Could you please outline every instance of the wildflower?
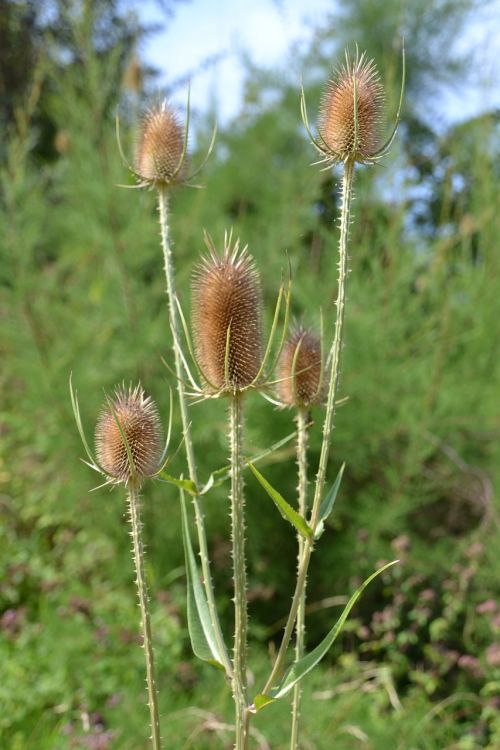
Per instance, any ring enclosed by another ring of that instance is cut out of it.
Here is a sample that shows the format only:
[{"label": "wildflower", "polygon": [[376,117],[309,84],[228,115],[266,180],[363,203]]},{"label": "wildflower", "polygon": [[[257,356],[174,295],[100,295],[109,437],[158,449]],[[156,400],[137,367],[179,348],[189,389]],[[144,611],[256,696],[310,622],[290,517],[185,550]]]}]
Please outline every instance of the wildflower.
[{"label": "wildflower", "polygon": [[318,403],[322,400],[323,392],[323,368],[321,344],[317,336],[309,329],[301,326],[294,330],[284,345],[279,364],[278,387],[279,397],[283,404],[290,406],[305,407]]},{"label": "wildflower", "polygon": [[128,483],[131,478],[136,477],[140,480],[155,474],[161,461],[162,451],[162,430],[156,405],[150,397],[146,396],[140,383],[134,388],[121,386],[116,389],[113,398],[109,399],[102,409],[97,422],[95,433],[96,456],[99,464],[112,481]]},{"label": "wildflower", "polygon": [[321,102],[318,130],[321,144],[332,162],[343,162],[349,159],[362,163],[376,156],[381,144],[381,133],[384,119],[385,95],[375,63],[367,59],[365,53],[352,59],[347,51],[345,62],[334,74],[328,83]]},{"label": "wildflower", "polygon": [[262,303],[260,281],[253,259],[247,252],[247,247],[240,251],[238,240],[232,247],[230,235],[226,239],[222,256],[218,255],[212,243],[208,240],[209,254],[196,268],[193,279],[192,292],[193,325],[196,354],[199,367],[208,384],[217,391],[240,391],[253,384],[259,373],[262,361]]},{"label": "wildflower", "polygon": [[185,156],[186,142],[184,130],[176,113],[167,106],[165,101],[161,105],[151,108],[144,116],[137,138],[134,168],[135,175],[145,183],[161,186],[169,185],[175,182],[180,182],[184,180],[186,163]]}]

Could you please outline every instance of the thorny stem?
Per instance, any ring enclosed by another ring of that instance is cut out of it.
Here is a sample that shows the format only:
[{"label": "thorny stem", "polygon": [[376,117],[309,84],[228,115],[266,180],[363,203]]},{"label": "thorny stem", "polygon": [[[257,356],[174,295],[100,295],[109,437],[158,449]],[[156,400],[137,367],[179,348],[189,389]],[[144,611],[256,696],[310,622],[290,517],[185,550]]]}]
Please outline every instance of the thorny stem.
[{"label": "thorny stem", "polygon": [[343,343],[343,330],[346,296],[346,287],[348,268],[348,236],[351,217],[350,213],[352,197],[352,187],[354,171],[354,160],[350,159],[345,163],[342,181],[338,273],[338,291],[336,303],[337,311],[334,336],[329,386],[325,418],[323,428],[323,437],[318,470],[316,481],[310,524],[314,530],[318,522],[320,507],[326,476],[331,439],[340,374],[340,360]]},{"label": "thorny stem", "polygon": [[[306,409],[299,408],[297,415],[297,456],[298,478],[298,502],[300,515],[305,519],[307,511],[307,469],[308,417]],[[295,659],[297,661],[303,656],[305,635],[305,619],[306,583],[304,586],[297,611],[296,628]],[[301,697],[302,689],[299,681],[294,688],[292,703],[292,720],[290,750],[298,750],[298,745]],[[303,536],[298,533],[298,571],[300,568],[305,545]]]},{"label": "thorny stem", "polygon": [[[343,327],[346,296],[346,285],[348,266],[348,257],[347,250],[354,169],[354,161],[351,159],[345,162],[341,190],[341,206],[338,275],[338,292],[336,304],[337,312],[331,361],[328,395],[323,431],[323,437],[310,522],[312,529],[316,529],[325,481],[337,395],[340,371],[340,357],[343,339]],[[283,666],[307,579],[307,572],[314,545],[314,534],[313,537],[305,541],[302,561],[298,571],[296,586],[291,607],[278,653],[270,675],[262,692],[266,694],[272,687]]]},{"label": "thorny stem", "polygon": [[235,623],[232,688],[235,705],[236,735],[235,750],[245,750],[247,746],[249,727],[249,715],[247,703],[247,663],[247,588],[245,558],[245,529],[244,510],[242,436],[243,429],[242,418],[242,394],[235,392],[230,399],[230,465],[231,487],[231,518],[233,555]]},{"label": "thorny stem", "polygon": [[128,485],[127,499],[132,540],[133,540],[133,556],[136,574],[136,581],[141,617],[141,623],[146,662],[146,674],[148,701],[150,711],[151,729],[151,737],[153,750],[160,750],[161,744],[157,689],[155,680],[154,657],[150,621],[148,607],[148,596],[144,568],[144,550],[141,533],[142,525],[140,518],[140,505],[138,485],[132,481]]},{"label": "thorny stem", "polygon": [[[168,196],[166,188],[159,188],[158,193],[161,239],[164,258],[164,268],[166,277],[169,313],[173,339],[173,347],[178,395],[189,476],[194,485],[198,489],[198,480],[186,398],[183,381],[183,368],[180,353],[180,328],[176,300],[174,268],[172,251],[169,239],[168,212]],[[193,501],[204,585],[212,624],[227,675],[231,677],[232,669],[231,664],[224,640],[216,607],[214,590],[211,576],[207,540],[204,521],[204,515],[200,498],[194,495]]]}]

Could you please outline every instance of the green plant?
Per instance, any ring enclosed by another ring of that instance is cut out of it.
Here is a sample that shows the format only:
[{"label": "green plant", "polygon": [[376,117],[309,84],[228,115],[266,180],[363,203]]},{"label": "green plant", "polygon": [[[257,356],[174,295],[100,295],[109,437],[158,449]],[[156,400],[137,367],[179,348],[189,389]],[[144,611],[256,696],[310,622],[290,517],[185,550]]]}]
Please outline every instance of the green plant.
[{"label": "green plant", "polygon": [[[400,100],[394,130],[384,145],[379,146],[383,109],[383,90],[374,64],[357,52],[353,60],[346,51],[346,62],[329,84],[323,100],[317,139],[310,130],[303,91],[301,103],[304,123],[312,142],[327,164],[344,163],[341,198],[337,311],[334,335],[328,359],[328,382],[322,444],[310,517],[306,520],[306,484],[307,440],[304,408],[299,409],[298,434],[299,514],[250,462],[253,474],[300,536],[297,583],[281,644],[274,664],[262,690],[250,701],[247,689],[247,592],[243,482],[242,395],[246,389],[259,386],[270,353],[280,311],[283,288],[279,295],[269,343],[262,358],[260,351],[260,297],[258,280],[246,255],[226,236],[222,257],[209,243],[210,255],[195,276],[193,314],[196,351],[194,361],[205,385],[196,385],[181,347],[179,321],[182,320],[191,355],[193,349],[175,291],[172,254],[168,237],[167,210],[167,189],[178,181],[188,182],[185,171],[189,116],[184,133],[174,114],[163,104],[146,115],[139,134],[134,170],[140,186],[152,185],[158,189],[160,220],[177,384],[190,481],[170,477],[166,479],[183,491],[188,490],[194,499],[204,583],[203,593],[190,546],[189,531],[183,528],[192,604],[189,623],[194,652],[219,664],[232,683],[236,714],[236,750],[248,748],[250,716],[294,690],[291,749],[298,748],[300,701],[299,682],[326,654],[365,587],[389,565],[369,576],[351,598],[332,630],[310,654],[303,655],[305,588],[309,564],[316,540],[321,536],[340,485],[342,469],[331,491],[324,496],[328,459],[338,391],[345,309],[348,262],[347,239],[351,216],[352,185],[355,163],[375,163],[388,153],[397,131],[404,87],[404,66]],[[197,478],[184,384],[187,377],[198,393],[216,396],[227,394],[230,399],[230,460],[233,573],[235,613],[234,657],[230,663],[215,605],[200,497],[213,484],[214,474],[201,491]],[[324,364],[321,356],[314,391],[297,400],[298,387],[303,387],[304,368],[297,370],[301,346],[304,352],[309,341],[303,335],[284,380],[292,379],[292,392],[301,407],[321,397]],[[284,673],[285,659],[298,616],[296,662]],[[288,319],[288,295],[284,322]],[[281,357],[281,344],[275,360]],[[130,466],[134,463],[128,450]]]}]

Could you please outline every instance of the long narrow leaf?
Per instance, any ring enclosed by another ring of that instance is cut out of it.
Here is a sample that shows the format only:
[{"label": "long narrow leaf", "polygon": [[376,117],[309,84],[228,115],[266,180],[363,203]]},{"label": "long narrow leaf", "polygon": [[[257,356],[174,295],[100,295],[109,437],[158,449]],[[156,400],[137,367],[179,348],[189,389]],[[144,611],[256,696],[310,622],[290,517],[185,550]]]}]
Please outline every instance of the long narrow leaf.
[{"label": "long narrow leaf", "polygon": [[319,539],[322,535],[324,531],[324,526],[325,522],[331,513],[340,487],[345,467],[345,463],[343,463],[338,473],[334,483],[321,504],[319,514],[318,523],[315,530],[315,539]]},{"label": "long narrow leaf", "polygon": [[250,461],[248,466],[261,485],[274,502],[284,519],[291,523],[298,532],[306,539],[311,538],[313,534],[312,530],[304,519],[289,504],[283,497],[264,477],[254,466]]},{"label": "long narrow leaf", "polygon": [[338,620],[328,634],[315,649],[292,665],[287,671],[278,687],[271,691],[269,695],[263,694],[257,695],[254,701],[254,710],[258,711],[265,706],[282,698],[290,692],[296,684],[318,664],[326,654],[340,633],[353,607],[366,587],[379,575],[399,561],[395,560],[385,565],[368,577],[350,598]]},{"label": "long narrow leaf", "polygon": [[186,563],[187,591],[187,613],[189,633],[194,654],[199,658],[212,664],[220,669],[224,669],[211,620],[207,602],[201,582],[200,576],[192,546],[189,530],[185,496],[181,489],[182,530]]}]

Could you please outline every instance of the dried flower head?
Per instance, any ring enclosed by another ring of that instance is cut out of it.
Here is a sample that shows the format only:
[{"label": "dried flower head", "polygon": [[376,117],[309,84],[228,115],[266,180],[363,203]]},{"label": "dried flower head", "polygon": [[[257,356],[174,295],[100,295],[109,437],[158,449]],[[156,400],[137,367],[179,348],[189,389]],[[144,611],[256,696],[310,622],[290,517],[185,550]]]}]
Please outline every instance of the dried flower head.
[{"label": "dried flower head", "polygon": [[323,148],[328,153],[330,162],[343,162],[349,159],[362,163],[376,156],[381,145],[381,138],[385,109],[385,94],[374,61],[366,59],[366,52],[352,59],[347,51],[345,63],[336,71],[328,83],[321,102],[318,129]]},{"label": "dried flower head", "polygon": [[226,235],[222,257],[218,255],[211,241],[207,238],[209,253],[195,270],[192,287],[192,313],[196,355],[200,369],[209,386],[218,391],[228,390],[237,391],[242,390],[253,384],[260,370],[262,361],[262,305],[260,281],[253,259],[245,249],[239,251],[239,240],[231,248],[231,237]]},{"label": "dried flower head", "polygon": [[181,182],[185,176],[185,132],[179,121],[176,113],[167,106],[166,102],[162,102],[159,106],[154,107],[145,114],[137,137],[134,168],[137,177],[145,182],[160,185],[167,185],[177,182]]},{"label": "dried flower head", "polygon": [[[98,419],[95,432],[96,455],[100,466],[113,481],[126,483],[134,476],[141,479],[155,474],[159,467],[162,453],[162,430],[156,405],[150,397],[145,395],[143,388],[140,384],[133,388],[117,387],[114,394],[103,407]],[[130,464],[127,448],[127,443],[132,458],[133,468]]]},{"label": "dried flower head", "polygon": [[291,334],[285,343],[279,362],[278,377],[278,394],[282,403],[289,406],[304,407],[321,402],[323,395],[323,367],[321,346],[320,339],[309,329],[299,325]]}]

